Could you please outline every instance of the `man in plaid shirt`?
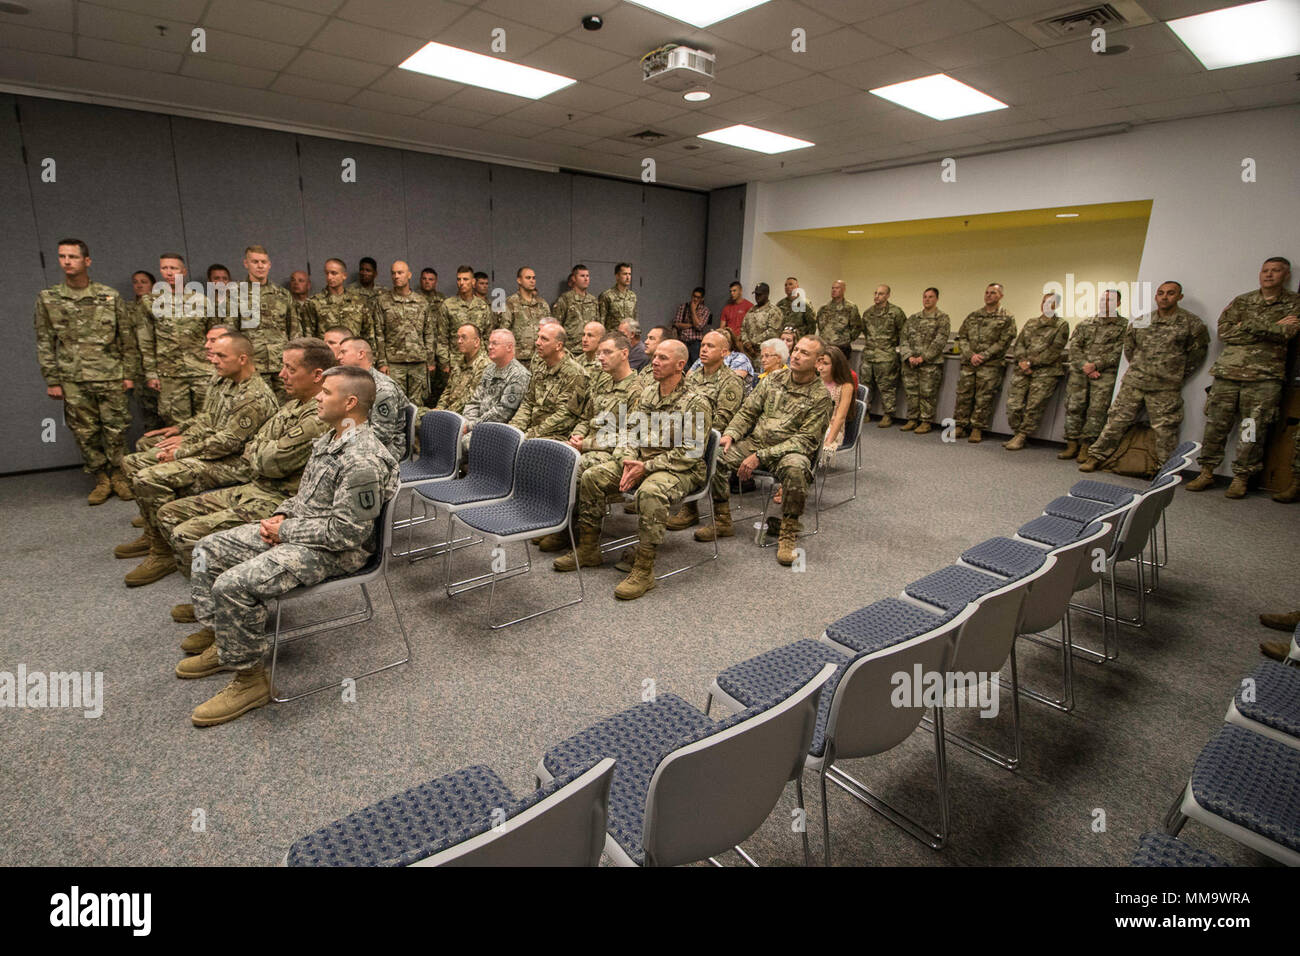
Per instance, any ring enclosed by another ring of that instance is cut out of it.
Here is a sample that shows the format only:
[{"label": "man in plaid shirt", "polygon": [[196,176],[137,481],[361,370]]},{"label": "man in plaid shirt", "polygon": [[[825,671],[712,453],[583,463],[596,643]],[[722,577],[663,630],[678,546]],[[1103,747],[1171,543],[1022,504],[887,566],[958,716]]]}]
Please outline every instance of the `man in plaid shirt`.
[{"label": "man in plaid shirt", "polygon": [[704,334],[708,330],[711,317],[710,311],[703,303],[705,291],[702,287],[696,287],[693,291],[689,302],[683,303],[678,307],[674,321],[674,325],[682,342],[687,346],[689,354],[688,366],[698,358],[700,347]]}]

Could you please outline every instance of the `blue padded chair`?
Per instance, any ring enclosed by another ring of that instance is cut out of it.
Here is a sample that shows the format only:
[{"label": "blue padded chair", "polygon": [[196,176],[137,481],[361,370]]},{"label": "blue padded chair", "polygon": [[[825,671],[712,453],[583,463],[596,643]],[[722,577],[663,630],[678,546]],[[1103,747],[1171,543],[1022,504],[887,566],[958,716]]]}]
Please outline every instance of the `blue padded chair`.
[{"label": "blue padded chair", "polygon": [[[464,417],[454,412],[443,410],[429,410],[421,421],[419,430],[421,451],[419,457],[409,458],[400,463],[400,476],[399,493],[421,483],[429,487],[434,482],[455,480],[461,465],[461,434],[464,424]],[[417,497],[412,493],[409,497],[409,512],[407,520],[395,522],[394,529],[408,528],[407,551],[395,553],[396,558],[410,553],[414,525],[429,521],[426,503],[424,507],[424,517],[416,519],[414,513]]]},{"label": "blue padded chair", "polygon": [[894,598],[884,598],[829,624],[820,639],[851,655],[860,652],[869,652],[916,637],[933,629],[954,615],[947,613],[937,613],[922,608],[914,603]]},{"label": "blue padded chair", "polygon": [[[853,492],[849,497],[829,505],[819,503],[823,500],[826,481],[831,477],[830,457],[821,456],[821,488],[817,496],[820,510],[829,510],[856,499],[857,495],[858,473],[861,469],[862,459],[861,441],[863,428],[867,414],[867,402],[860,398],[855,401],[846,421],[843,440],[834,457],[852,452],[854,462],[853,467]],[[865,389],[865,386],[859,386],[859,390]]]},{"label": "blue padded chair", "polygon": [[516,797],[492,769],[482,765],[466,768],[409,789],[335,821],[294,842],[284,859],[287,866],[598,866],[603,845],[609,786],[615,762],[607,758],[585,769],[578,768],[521,799]]},{"label": "blue padded chair", "polygon": [[856,399],[869,405],[869,390],[867,386],[859,384],[856,389],[855,395]]},{"label": "blue padded chair", "polygon": [[1140,838],[1139,845],[1130,865],[1136,867],[1157,867],[1170,868],[1193,867],[1228,867],[1227,863],[1213,853],[1191,847],[1177,838],[1158,831],[1144,833]]},{"label": "blue padded chair", "polygon": [[1238,689],[1225,717],[1225,722],[1242,727],[1291,747],[1300,748],[1300,669],[1270,660],[1264,660]]},{"label": "blue padded chair", "polygon": [[490,629],[497,629],[580,603],[585,595],[580,566],[578,572],[579,594],[575,599],[501,623],[491,623],[496,582],[531,570],[531,550],[529,540],[538,536],[568,530],[571,547],[576,551],[571,516],[576,502],[579,454],[571,445],[549,439],[526,439],[519,448],[514,471],[514,484],[508,497],[470,507],[451,509],[449,516],[449,539],[457,520],[500,545],[521,541],[525,544],[525,564],[497,569],[498,558],[494,553],[489,572],[452,582],[452,548],[446,551],[446,589],[449,597],[484,586],[490,587],[487,615]]},{"label": "blue padded chair", "polygon": [[[293,695],[276,697],[275,681],[279,648],[283,644],[290,643],[304,637],[368,621],[373,618],[374,610],[368,588],[382,580],[386,589],[396,617],[406,654],[399,659],[356,675],[345,675],[357,680],[408,663],[412,653],[409,637],[393,594],[388,574],[388,561],[392,535],[392,524],[396,495],[383,504],[375,525],[375,551],[364,566],[352,574],[330,579],[311,586],[297,588],[282,595],[276,600],[269,680],[272,690],[272,699],[280,704],[340,687],[340,681],[336,680]],[[282,611],[287,603],[359,586],[366,604],[363,610],[286,630],[282,628]]]},{"label": "blue padded chair", "polygon": [[769,699],[718,722],[674,695],[664,694],[604,720],[556,745],[543,756],[537,771],[539,781],[549,780],[601,756],[617,760],[610,795],[606,851],[616,865],[674,866],[708,859],[734,848],[748,864],[754,862],[738,847],[767,820],[789,781],[798,778],[816,725],[817,695],[837,667],[832,662],[819,667],[811,663]]},{"label": "blue padded chair", "polygon": [[1290,866],[1300,865],[1300,750],[1233,724],[1225,724],[1197,757],[1189,782],[1166,816],[1164,832],[1176,837],[1189,818],[1195,820],[1269,857]]}]

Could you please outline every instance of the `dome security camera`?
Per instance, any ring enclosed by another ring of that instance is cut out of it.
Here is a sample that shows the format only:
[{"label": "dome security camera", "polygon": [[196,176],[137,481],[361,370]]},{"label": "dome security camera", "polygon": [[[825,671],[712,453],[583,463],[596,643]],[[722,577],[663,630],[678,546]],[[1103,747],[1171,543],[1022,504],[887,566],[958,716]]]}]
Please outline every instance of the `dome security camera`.
[{"label": "dome security camera", "polygon": [[603,19],[597,15],[589,15],[583,17],[581,21],[583,28],[589,31],[595,31],[600,29],[603,25]]}]

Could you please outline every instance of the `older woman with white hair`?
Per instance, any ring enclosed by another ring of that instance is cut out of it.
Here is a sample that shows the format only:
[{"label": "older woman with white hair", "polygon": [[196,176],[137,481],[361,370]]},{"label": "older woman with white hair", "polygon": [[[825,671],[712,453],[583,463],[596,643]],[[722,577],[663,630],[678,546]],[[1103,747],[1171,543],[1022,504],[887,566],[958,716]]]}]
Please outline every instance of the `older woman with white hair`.
[{"label": "older woman with white hair", "polygon": [[760,350],[760,359],[762,370],[758,376],[760,380],[770,373],[786,367],[789,360],[789,347],[779,338],[771,338],[761,343]]}]

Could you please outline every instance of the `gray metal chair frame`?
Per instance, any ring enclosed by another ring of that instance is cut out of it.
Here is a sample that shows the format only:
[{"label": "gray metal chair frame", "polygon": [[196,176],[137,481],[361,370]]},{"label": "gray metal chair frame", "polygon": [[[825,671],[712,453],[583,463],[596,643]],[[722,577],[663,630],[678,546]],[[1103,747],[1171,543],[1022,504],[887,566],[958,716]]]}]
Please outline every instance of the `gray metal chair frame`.
[{"label": "gray metal chair frame", "polygon": [[[778,542],[765,540],[767,536],[766,529],[768,513],[777,484],[775,474],[758,467],[751,476],[756,481],[763,480],[766,485],[762,512],[738,520],[743,521],[756,517],[760,519],[755,528],[755,543],[762,548],[774,547]],[[810,489],[814,515],[814,527],[812,531],[804,530],[797,533],[798,538],[808,537],[818,534],[820,530],[820,495],[821,487],[816,479],[821,465],[821,448],[820,444],[814,454],[812,465],[813,478]]]},{"label": "gray metal chair frame", "polygon": [[[830,504],[820,504],[820,510],[830,510],[857,499],[858,490],[858,474],[862,466],[862,434],[866,419],[868,406],[866,400],[860,398],[855,400],[854,412],[852,416],[856,421],[856,429],[852,443],[840,447],[836,453],[852,452],[854,456],[853,479],[853,491],[851,495],[840,501]],[[831,476],[831,467],[829,463],[824,463],[818,470],[821,476],[821,489],[818,493],[819,503],[824,497],[825,484]],[[818,462],[830,462],[824,455]],[[867,386],[859,386],[859,390],[865,390]]]}]

